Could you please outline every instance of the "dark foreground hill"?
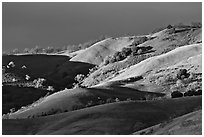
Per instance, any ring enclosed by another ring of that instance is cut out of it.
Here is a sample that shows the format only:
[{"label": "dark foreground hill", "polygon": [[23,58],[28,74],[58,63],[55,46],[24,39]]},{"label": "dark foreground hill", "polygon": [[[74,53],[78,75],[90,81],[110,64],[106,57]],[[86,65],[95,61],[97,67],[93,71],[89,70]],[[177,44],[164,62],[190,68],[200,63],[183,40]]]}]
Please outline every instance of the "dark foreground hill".
[{"label": "dark foreground hill", "polygon": [[134,135],[170,135],[201,135],[202,133],[202,110],[198,110],[198,111],[193,112],[179,117],[162,123],[148,128],[134,133]]},{"label": "dark foreground hill", "polygon": [[193,111],[198,107],[202,105],[202,97],[185,97],[187,98],[169,99],[165,100],[149,101],[127,101],[96,106],[75,111],[38,118],[30,119],[11,119],[3,120],[3,134],[66,134],[131,134],[137,131],[145,128],[168,120],[185,114]]}]

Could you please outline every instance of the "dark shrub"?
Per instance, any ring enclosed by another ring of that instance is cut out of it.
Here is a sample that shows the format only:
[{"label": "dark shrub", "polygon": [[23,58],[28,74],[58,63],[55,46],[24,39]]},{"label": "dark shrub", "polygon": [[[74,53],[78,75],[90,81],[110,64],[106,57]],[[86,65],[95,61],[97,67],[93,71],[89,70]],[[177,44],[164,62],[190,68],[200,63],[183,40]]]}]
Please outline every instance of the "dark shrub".
[{"label": "dark shrub", "polygon": [[115,57],[116,56],[112,56],[112,58],[110,58],[109,62],[112,63],[113,63],[117,61]]},{"label": "dark shrub", "polygon": [[115,58],[116,62],[122,60],[124,57],[120,55],[118,56],[113,57]]},{"label": "dark shrub", "polygon": [[143,43],[148,40],[148,38],[144,36],[145,37],[142,37],[136,38],[132,44],[132,46],[136,46]]},{"label": "dark shrub", "polygon": [[105,60],[104,61],[104,65],[105,65],[109,64],[109,60],[107,59]]},{"label": "dark shrub", "polygon": [[133,55],[136,54],[139,49],[139,47],[134,46],[130,48],[132,49],[131,50]]},{"label": "dark shrub", "polygon": [[195,96],[200,95],[202,95],[202,91],[203,90],[199,89],[195,91],[194,94]]},{"label": "dark shrub", "polygon": [[196,28],[202,28],[202,23],[200,22],[192,22],[191,25],[191,27]]},{"label": "dark shrub", "polygon": [[174,98],[176,98],[183,97],[183,93],[182,93],[178,91],[175,91],[171,93],[171,97]]},{"label": "dark shrub", "polygon": [[113,56],[119,56],[120,54],[120,52],[118,51],[116,52],[115,52]]},{"label": "dark shrub", "polygon": [[189,76],[189,74],[188,74],[186,69],[180,69],[177,73],[177,78],[180,79],[185,78]]},{"label": "dark shrub", "polygon": [[111,103],[115,101],[114,99],[110,98],[109,97],[106,101],[106,103]]},{"label": "dark shrub", "polygon": [[190,90],[186,92],[185,91],[184,96],[193,96],[195,92],[195,90]]},{"label": "dark shrub", "polygon": [[104,100],[100,100],[96,103],[99,105],[104,104],[106,102]]},{"label": "dark shrub", "polygon": [[82,105],[73,105],[72,108],[72,110],[76,110],[81,109],[86,107]]},{"label": "dark shrub", "polygon": [[148,40],[148,38],[144,36],[145,37],[141,37],[139,41],[139,44],[141,44]]},{"label": "dark shrub", "polygon": [[124,47],[121,52],[125,54],[127,56],[131,54],[131,48],[128,48]]},{"label": "dark shrub", "polygon": [[168,29],[170,29],[174,27],[172,25],[168,25],[167,28]]}]

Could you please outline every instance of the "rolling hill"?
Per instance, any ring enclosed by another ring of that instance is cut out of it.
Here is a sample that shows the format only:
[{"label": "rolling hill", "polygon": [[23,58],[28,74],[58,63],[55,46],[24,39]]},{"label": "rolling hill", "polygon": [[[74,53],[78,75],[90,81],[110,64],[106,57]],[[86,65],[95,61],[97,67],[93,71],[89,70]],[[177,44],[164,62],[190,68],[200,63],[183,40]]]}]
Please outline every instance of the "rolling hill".
[{"label": "rolling hill", "polygon": [[109,38],[101,41],[84,50],[72,58],[71,59],[70,61],[75,61],[84,62],[92,64],[99,65],[103,62],[105,57],[109,55],[113,55],[116,51],[118,51],[122,50],[123,47],[127,47],[127,46],[132,44],[133,41],[134,40],[129,37],[123,37],[119,38]]},{"label": "rolling hill", "polygon": [[121,70],[124,72],[112,79],[111,80],[111,81],[124,79],[137,76],[142,75],[145,73],[154,69],[157,69],[165,66],[169,66],[177,63],[185,59],[202,53],[202,44],[192,44],[194,45],[189,45],[178,48],[169,52],[168,53],[153,57],[147,59],[125,70]]},{"label": "rolling hill", "polygon": [[45,117],[30,119],[13,119],[3,120],[3,134],[65,134],[113,134],[130,134],[144,128],[163,122],[167,120],[171,117],[179,116],[190,112],[194,109],[202,104],[202,97],[188,97],[186,98],[172,99],[168,100],[156,101],[141,102],[135,101],[127,101],[123,102],[113,103],[82,109],[75,111]]},{"label": "rolling hill", "polygon": [[202,111],[200,110],[193,112],[179,117],[162,123],[142,130],[132,134],[136,135],[146,135],[144,134],[153,135],[189,135],[201,135],[202,133]]}]

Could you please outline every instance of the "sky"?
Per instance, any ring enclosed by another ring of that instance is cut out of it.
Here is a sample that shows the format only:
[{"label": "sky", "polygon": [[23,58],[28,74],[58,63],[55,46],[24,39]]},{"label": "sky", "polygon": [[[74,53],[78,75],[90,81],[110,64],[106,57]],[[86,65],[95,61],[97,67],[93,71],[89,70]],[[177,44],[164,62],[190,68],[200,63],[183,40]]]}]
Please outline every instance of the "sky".
[{"label": "sky", "polygon": [[92,3],[76,3],[64,2],[44,3],[40,2],[36,3],[30,2],[2,2],[2,51],[9,51],[16,48],[20,50],[27,48],[32,48],[37,45],[44,48],[50,46],[57,47],[61,47],[70,45],[83,43],[90,40],[94,40],[104,35],[113,37],[122,36],[126,34],[132,35],[147,34],[156,29],[170,24],[195,22],[198,21],[202,22],[202,3],[166,3],[168,2],[160,3],[156,2],[152,3],[148,2],[142,3],[143,2],[123,3],[98,3],[100,2]]}]

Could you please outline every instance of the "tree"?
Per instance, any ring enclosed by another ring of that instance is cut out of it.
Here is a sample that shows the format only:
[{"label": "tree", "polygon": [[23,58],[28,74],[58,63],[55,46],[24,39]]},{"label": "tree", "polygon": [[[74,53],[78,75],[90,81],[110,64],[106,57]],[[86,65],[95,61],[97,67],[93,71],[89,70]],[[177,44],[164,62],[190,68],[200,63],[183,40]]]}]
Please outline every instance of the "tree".
[{"label": "tree", "polygon": [[35,88],[42,88],[44,83],[47,81],[43,78],[37,78],[39,79],[35,79],[33,82],[35,86]]},{"label": "tree", "polygon": [[178,91],[175,91],[171,93],[171,97],[174,98],[183,97],[183,93],[182,93]]},{"label": "tree", "polygon": [[173,28],[173,26],[169,24],[167,27],[167,29],[169,29]]},{"label": "tree", "polygon": [[119,98],[115,98],[115,102],[119,102],[120,101]]},{"label": "tree", "polygon": [[13,48],[12,54],[16,54],[20,52],[19,51],[16,47],[14,50]]},{"label": "tree", "polygon": [[34,49],[34,53],[42,53],[43,51],[42,47],[41,49],[37,44]]},{"label": "tree", "polygon": [[79,83],[83,82],[81,81],[86,77],[82,74],[78,74],[75,78],[75,80]]},{"label": "tree", "polygon": [[186,69],[180,69],[177,73],[177,78],[180,79],[186,78],[189,77],[190,74],[188,74]]},{"label": "tree", "polygon": [[114,99],[110,98],[109,97],[106,101],[106,103],[110,103],[114,102]]},{"label": "tree", "polygon": [[136,54],[139,49],[140,48],[136,46],[133,46],[132,48],[131,46],[131,50],[133,55]]},{"label": "tree", "polygon": [[49,91],[54,91],[54,90],[53,86],[48,86],[47,89]]},{"label": "tree", "polygon": [[10,113],[14,113],[15,112],[15,108],[11,108],[10,111]]},{"label": "tree", "polygon": [[121,52],[125,54],[127,56],[131,54],[131,48],[128,48],[124,47]]},{"label": "tree", "polygon": [[203,83],[196,81],[191,83],[187,86],[186,91],[193,90],[197,90],[202,89],[202,84]]},{"label": "tree", "polygon": [[29,53],[29,49],[27,48],[26,47],[23,51],[23,53]]},{"label": "tree", "polygon": [[113,63],[117,61],[115,57],[116,56],[112,56],[109,61],[111,63]]},{"label": "tree", "polygon": [[192,27],[197,28],[202,28],[202,23],[200,22],[192,22],[191,25]]},{"label": "tree", "polygon": [[110,62],[111,56],[106,56],[104,59],[104,63],[102,64],[106,65],[110,63],[112,62]]},{"label": "tree", "polygon": [[136,52],[139,54],[141,54],[143,52],[142,49],[140,49]]},{"label": "tree", "polygon": [[194,94],[195,96],[200,95],[202,95],[202,91],[203,90],[200,89],[196,90]]},{"label": "tree", "polygon": [[52,47],[47,47],[49,48],[45,49],[46,53],[54,53],[54,48]]},{"label": "tree", "polygon": [[193,96],[195,92],[195,90],[189,90],[183,94],[185,95],[183,96]]}]

